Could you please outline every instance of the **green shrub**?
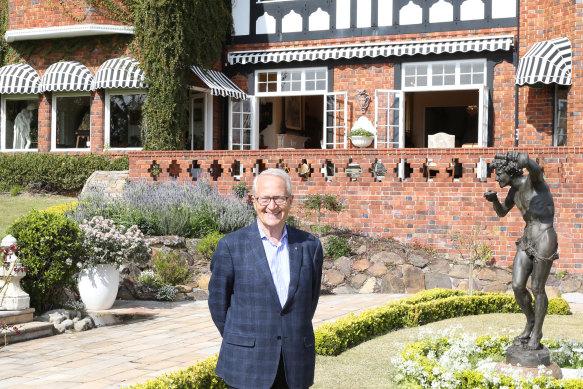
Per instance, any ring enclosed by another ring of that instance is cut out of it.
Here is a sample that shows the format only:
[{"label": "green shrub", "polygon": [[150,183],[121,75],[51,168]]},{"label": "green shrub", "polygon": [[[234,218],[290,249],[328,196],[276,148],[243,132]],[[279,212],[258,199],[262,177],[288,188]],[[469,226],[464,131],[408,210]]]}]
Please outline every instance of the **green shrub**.
[{"label": "green shrub", "polygon": [[19,195],[24,189],[21,185],[12,185],[10,188],[10,196],[14,197]]},{"label": "green shrub", "polygon": [[165,285],[180,285],[187,281],[190,275],[190,272],[188,268],[188,261],[178,256],[176,252],[172,251],[167,254],[159,251],[153,257],[153,261],[158,279]]},{"label": "green shrub", "polygon": [[249,188],[247,186],[245,182],[241,181],[231,187],[234,193],[238,198],[243,199],[244,199],[249,192]]},{"label": "green shrub", "polygon": [[105,155],[86,154],[78,156],[47,153],[19,153],[17,154],[0,154],[0,182],[11,186],[18,185],[35,190],[40,190],[54,192],[61,192],[78,191],[83,187],[88,177],[96,170],[129,170],[129,161],[127,157],[115,158]]},{"label": "green shrub", "polygon": [[161,281],[153,270],[143,270],[138,277],[137,282],[140,285],[158,289],[162,286],[163,286],[163,282]]},{"label": "green shrub", "polygon": [[27,275],[21,281],[22,288],[30,295],[30,304],[39,312],[44,312],[58,306],[64,287],[72,287],[74,283],[73,276],[77,269],[75,264],[78,258],[82,258],[81,232],[78,226],[64,216],[52,213],[33,211],[20,218],[9,227],[8,232],[16,238],[20,249],[19,256],[24,266],[28,268]]},{"label": "green shrub", "polygon": [[220,239],[226,235],[215,231],[206,236],[201,240],[197,246],[198,252],[202,255],[204,259],[210,261]]},{"label": "green shrub", "polygon": [[348,256],[351,252],[351,248],[347,241],[347,239],[342,237],[331,236],[329,241],[324,247],[325,255],[332,257],[334,260],[339,258],[343,256]]},{"label": "green shrub", "polygon": [[[316,353],[322,355],[337,355],[348,348],[363,342],[375,336],[383,334],[391,330],[406,327],[413,327],[453,317],[491,313],[516,313],[521,311],[512,295],[497,293],[479,293],[469,297],[465,292],[440,289],[435,289],[421,292],[409,298],[399,301],[389,303],[381,307],[365,311],[357,315],[349,315],[334,322],[321,325],[315,332],[316,342]],[[549,305],[553,307],[553,313],[566,315],[570,313],[568,304],[562,299],[551,299]]]},{"label": "green shrub", "polygon": [[205,359],[185,369],[179,370],[170,374],[166,374],[153,380],[150,380],[142,384],[138,384],[128,387],[128,389],[164,389],[168,388],[179,389],[226,389],[227,387],[223,380],[214,373],[218,357],[214,356]]}]

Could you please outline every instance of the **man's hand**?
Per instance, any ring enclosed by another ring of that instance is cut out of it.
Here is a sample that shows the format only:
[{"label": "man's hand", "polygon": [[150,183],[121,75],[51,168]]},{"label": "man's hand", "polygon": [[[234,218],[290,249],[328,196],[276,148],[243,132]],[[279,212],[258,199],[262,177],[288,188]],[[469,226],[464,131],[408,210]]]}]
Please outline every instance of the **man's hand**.
[{"label": "man's hand", "polygon": [[494,202],[498,200],[497,192],[493,191],[488,191],[484,193],[484,196],[488,202]]}]

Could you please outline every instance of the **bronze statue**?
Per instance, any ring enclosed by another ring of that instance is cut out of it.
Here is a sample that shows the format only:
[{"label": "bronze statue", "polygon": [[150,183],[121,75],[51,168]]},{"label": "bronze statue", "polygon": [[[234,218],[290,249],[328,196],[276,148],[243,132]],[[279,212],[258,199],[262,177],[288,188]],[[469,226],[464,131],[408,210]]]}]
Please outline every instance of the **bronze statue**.
[{"label": "bronze statue", "polygon": [[[510,186],[507,196],[501,204],[495,191],[484,192],[484,198],[493,203],[493,207],[499,217],[505,216],[515,205],[521,212],[526,225],[522,237],[516,242],[517,250],[513,263],[512,278],[512,286],[516,301],[526,316],[527,322],[524,331],[514,339],[514,344],[530,350],[541,349],[542,328],[548,305],[548,300],[545,290],[545,285],[554,260],[558,258],[558,250],[557,235],[553,226],[554,214],[554,203],[548,186],[544,179],[541,167],[525,153],[511,151],[505,154],[496,154],[492,166],[496,171],[496,180],[501,188]],[[532,297],[526,287],[528,276],[532,276],[531,287],[535,299],[534,310],[532,304]],[[526,176],[522,175],[524,167],[530,173]]]}]

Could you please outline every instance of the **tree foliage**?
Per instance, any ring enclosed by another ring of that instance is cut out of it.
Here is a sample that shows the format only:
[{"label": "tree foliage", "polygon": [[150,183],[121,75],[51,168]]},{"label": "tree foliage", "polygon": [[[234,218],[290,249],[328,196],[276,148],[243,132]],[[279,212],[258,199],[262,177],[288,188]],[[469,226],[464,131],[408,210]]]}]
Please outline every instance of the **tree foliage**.
[{"label": "tree foliage", "polygon": [[8,47],[4,37],[5,37],[5,33],[7,29],[8,19],[8,0],[0,0],[0,67],[4,66],[6,63],[8,51]]},{"label": "tree foliage", "polygon": [[151,150],[170,150],[179,148],[181,144],[181,132],[188,127],[188,98],[187,81],[190,73],[187,69],[194,64],[207,69],[219,60],[223,49],[223,44],[232,27],[232,19],[229,8],[224,0],[215,0],[210,2],[202,0],[174,1],[152,0],[142,0],[136,9],[135,28],[135,37],[141,63],[150,87],[147,99],[143,107],[145,122],[143,137],[144,148]]}]

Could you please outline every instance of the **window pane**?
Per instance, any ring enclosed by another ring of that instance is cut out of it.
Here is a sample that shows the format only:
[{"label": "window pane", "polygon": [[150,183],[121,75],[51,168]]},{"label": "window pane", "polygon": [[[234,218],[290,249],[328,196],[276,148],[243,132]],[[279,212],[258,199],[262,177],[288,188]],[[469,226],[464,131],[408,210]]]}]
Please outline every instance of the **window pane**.
[{"label": "window pane", "polygon": [[56,148],[88,148],[90,144],[90,96],[79,96],[75,97],[56,97],[56,108],[57,114],[55,119],[56,121]]},{"label": "window pane", "polygon": [[476,74],[474,74],[473,79],[473,84],[484,84],[484,75],[480,73]]},{"label": "window pane", "polygon": [[141,147],[142,111],[143,104],[146,98],[146,94],[130,94],[126,95],[110,95],[110,147],[116,148],[133,147]]},{"label": "window pane", "polygon": [[444,79],[444,85],[455,85],[455,75],[446,75]]},{"label": "window pane", "polygon": [[34,100],[6,100],[6,149],[36,149],[38,146],[38,103]]},{"label": "window pane", "polygon": [[471,84],[471,76],[468,74],[461,74],[460,77],[460,84]]}]

